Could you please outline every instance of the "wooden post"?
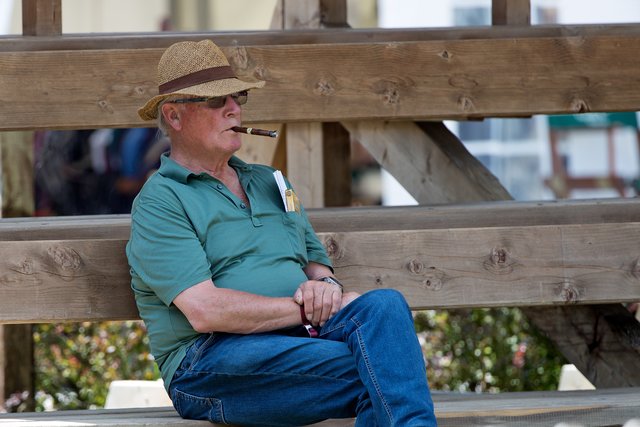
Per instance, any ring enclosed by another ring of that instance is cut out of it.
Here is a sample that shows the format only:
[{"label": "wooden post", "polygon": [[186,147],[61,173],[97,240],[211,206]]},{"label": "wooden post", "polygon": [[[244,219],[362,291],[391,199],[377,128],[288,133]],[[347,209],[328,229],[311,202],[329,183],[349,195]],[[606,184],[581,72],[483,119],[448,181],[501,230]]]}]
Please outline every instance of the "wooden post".
[{"label": "wooden post", "polygon": [[[35,381],[32,325],[26,324],[0,326],[0,406],[5,410],[9,411],[14,408],[5,407],[5,403],[10,397],[14,396],[13,402],[22,402],[22,409],[35,410]],[[2,177],[2,217],[25,217],[32,216],[34,212],[33,167],[33,132],[5,132],[0,134],[0,150]]]},{"label": "wooden post", "polygon": [[53,36],[62,34],[61,0],[22,0],[22,9],[23,35],[28,36]]},{"label": "wooden post", "polygon": [[531,11],[530,0],[492,0],[492,25],[531,25]]},{"label": "wooden post", "polygon": [[[294,184],[298,195],[306,207],[348,206],[351,202],[350,143],[349,134],[337,123],[290,123],[286,125],[287,139],[286,151],[287,163],[287,176]],[[279,24],[285,29],[317,28],[328,27],[344,27],[348,25],[346,21],[346,0],[315,0],[311,1],[281,0],[277,5],[272,22],[272,28]]]}]

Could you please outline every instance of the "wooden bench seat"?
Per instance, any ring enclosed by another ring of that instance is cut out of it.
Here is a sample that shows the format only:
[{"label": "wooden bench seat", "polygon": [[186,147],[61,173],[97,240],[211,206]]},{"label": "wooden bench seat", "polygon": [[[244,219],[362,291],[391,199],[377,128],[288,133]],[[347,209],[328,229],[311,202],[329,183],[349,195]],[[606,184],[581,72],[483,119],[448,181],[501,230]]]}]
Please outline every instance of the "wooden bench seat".
[{"label": "wooden bench seat", "polygon": [[[552,426],[561,421],[571,422],[571,426],[621,426],[632,419],[640,419],[640,388],[598,390],[506,393],[495,394],[451,393],[433,392],[439,427],[468,426],[520,426],[535,427]],[[0,426],[34,427],[121,426],[212,426],[207,421],[182,420],[171,407],[155,408],[67,411],[0,415]],[[353,426],[354,421],[350,419],[344,420],[330,420],[317,424],[318,427],[340,427]]]}]

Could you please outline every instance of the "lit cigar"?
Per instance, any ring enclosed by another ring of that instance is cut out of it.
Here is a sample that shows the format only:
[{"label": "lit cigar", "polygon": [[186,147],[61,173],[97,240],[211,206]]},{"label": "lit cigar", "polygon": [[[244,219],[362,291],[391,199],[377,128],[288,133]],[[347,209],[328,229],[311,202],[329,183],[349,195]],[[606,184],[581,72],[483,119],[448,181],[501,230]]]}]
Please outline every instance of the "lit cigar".
[{"label": "lit cigar", "polygon": [[271,130],[267,130],[259,129],[248,127],[241,127],[237,126],[230,129],[235,132],[269,137],[276,138],[278,135],[277,131]]}]

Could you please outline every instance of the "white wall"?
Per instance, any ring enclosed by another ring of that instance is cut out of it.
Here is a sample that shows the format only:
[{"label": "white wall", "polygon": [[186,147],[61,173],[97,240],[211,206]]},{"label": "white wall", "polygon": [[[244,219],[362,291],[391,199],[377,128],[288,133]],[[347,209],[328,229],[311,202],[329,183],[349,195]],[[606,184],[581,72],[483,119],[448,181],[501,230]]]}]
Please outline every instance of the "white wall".
[{"label": "white wall", "polygon": [[159,31],[162,20],[169,15],[169,0],[62,0],[62,33],[116,32],[148,32]]}]

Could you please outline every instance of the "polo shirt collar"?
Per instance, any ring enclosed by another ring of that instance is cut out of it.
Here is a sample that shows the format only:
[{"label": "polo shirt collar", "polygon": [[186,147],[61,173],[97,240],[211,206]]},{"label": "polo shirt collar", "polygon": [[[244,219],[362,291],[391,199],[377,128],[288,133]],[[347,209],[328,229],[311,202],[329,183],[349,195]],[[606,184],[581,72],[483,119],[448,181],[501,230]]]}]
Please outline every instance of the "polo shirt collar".
[{"label": "polo shirt collar", "polygon": [[[190,176],[196,176],[196,174],[179,164],[169,157],[169,153],[163,153],[161,156],[161,163],[158,172],[160,174],[175,181],[186,184]],[[236,156],[232,156],[229,161],[229,165],[238,171],[243,172],[248,172],[252,170],[252,166],[243,161]]]}]

